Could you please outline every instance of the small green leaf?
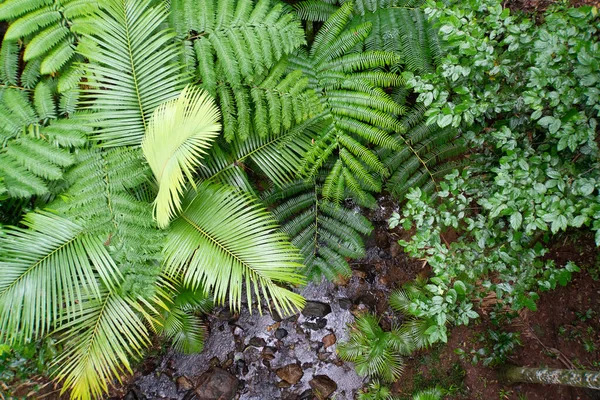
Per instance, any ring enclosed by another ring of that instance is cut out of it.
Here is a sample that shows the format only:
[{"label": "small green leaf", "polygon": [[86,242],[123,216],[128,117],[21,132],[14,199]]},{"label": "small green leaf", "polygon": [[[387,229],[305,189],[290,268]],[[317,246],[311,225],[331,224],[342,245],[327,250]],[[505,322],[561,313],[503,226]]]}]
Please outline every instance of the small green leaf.
[{"label": "small green leaf", "polygon": [[517,211],[510,216],[510,223],[512,228],[516,230],[520,228],[522,223],[523,218],[521,213]]}]

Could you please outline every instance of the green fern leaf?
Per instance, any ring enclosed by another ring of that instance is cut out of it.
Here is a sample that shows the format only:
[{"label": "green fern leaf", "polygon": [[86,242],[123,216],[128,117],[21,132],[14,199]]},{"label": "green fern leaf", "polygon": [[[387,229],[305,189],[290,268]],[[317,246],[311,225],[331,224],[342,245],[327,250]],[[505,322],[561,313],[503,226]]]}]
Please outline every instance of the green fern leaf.
[{"label": "green fern leaf", "polygon": [[18,83],[18,67],[19,47],[16,41],[11,41],[4,39],[2,42],[0,49],[0,87],[7,85],[11,85],[16,86]]}]

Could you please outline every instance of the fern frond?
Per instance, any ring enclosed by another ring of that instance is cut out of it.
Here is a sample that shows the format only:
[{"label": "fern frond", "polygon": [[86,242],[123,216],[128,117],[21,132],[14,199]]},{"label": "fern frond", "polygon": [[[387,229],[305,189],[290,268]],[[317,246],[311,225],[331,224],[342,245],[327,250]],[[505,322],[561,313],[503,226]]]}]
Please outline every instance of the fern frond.
[{"label": "fern frond", "polygon": [[320,0],[308,0],[306,1],[302,1],[294,5],[294,8],[299,17],[304,20],[311,21],[325,22],[338,8],[334,5]]},{"label": "fern frond", "polygon": [[7,1],[3,3],[0,3],[0,19],[5,21],[14,19],[26,13],[34,10],[45,5],[51,5],[53,2],[53,0],[22,0],[20,1]]},{"label": "fern frond", "polygon": [[4,39],[2,42],[0,49],[0,88],[7,85],[18,86],[18,72],[19,50],[18,42]]},{"label": "fern frond", "polygon": [[5,34],[5,39],[14,40],[25,37],[51,24],[55,24],[61,20],[61,16],[59,11],[48,8],[42,8],[23,17],[18,19],[12,23],[10,25]]},{"label": "fern frond", "polygon": [[34,93],[34,105],[38,115],[39,119],[45,120],[48,119],[55,119],[57,115],[56,114],[56,106],[52,90],[48,84],[44,82],[40,82],[36,87]]},{"label": "fern frond", "polygon": [[365,217],[358,213],[320,198],[318,191],[310,182],[298,181],[281,188],[275,188],[263,194],[263,201],[270,206],[277,205],[273,210],[274,215],[282,225],[281,230],[292,238],[292,243],[299,248],[304,258],[305,274],[310,278],[316,278],[323,275],[332,280],[336,280],[341,276],[348,276],[351,272],[346,257],[358,258],[364,255],[364,247],[360,233],[367,234],[372,230],[371,224]]},{"label": "fern frond", "polygon": [[[193,31],[203,35],[197,41],[204,41],[202,52],[197,51],[198,62],[207,64],[202,67],[206,75],[206,67],[210,67],[211,61],[203,61],[202,58],[209,57],[213,54],[222,66],[223,77],[232,85],[251,82],[266,69],[268,69],[283,56],[292,52],[304,43],[304,35],[298,20],[280,2],[272,7],[271,0],[261,0],[255,5],[227,0],[211,0],[203,1],[201,7],[193,6],[193,0],[172,0],[172,6],[175,11],[171,16],[170,21],[175,30],[182,34]],[[184,10],[192,15],[182,15]]]}]

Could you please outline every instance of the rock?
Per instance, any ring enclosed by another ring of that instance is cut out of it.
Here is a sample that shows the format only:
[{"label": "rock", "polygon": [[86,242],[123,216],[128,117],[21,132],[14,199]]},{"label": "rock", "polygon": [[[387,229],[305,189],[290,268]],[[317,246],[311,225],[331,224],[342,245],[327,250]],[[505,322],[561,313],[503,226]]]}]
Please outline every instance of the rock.
[{"label": "rock", "polygon": [[297,383],[303,376],[303,371],[299,364],[289,364],[276,370],[276,373],[278,377],[292,385]]},{"label": "rock", "polygon": [[336,343],[337,339],[335,335],[336,334],[331,333],[323,337],[322,341],[324,345],[325,350],[326,349]]},{"label": "rock", "polygon": [[378,255],[381,259],[385,260],[386,259],[390,259],[391,257],[389,253],[383,250],[380,250],[378,253]]},{"label": "rock", "polygon": [[315,396],[320,400],[325,400],[333,393],[337,390],[337,384],[326,375],[315,375],[312,380],[310,380],[309,384]]},{"label": "rock", "polygon": [[323,317],[331,312],[331,307],[327,304],[319,302],[311,301],[307,301],[302,313],[306,317]]},{"label": "rock", "polygon": [[254,337],[250,339],[249,344],[250,346],[259,347],[263,347],[267,344],[266,343],[265,339],[258,337]]},{"label": "rock", "polygon": [[134,390],[130,390],[123,398],[123,400],[137,400],[139,399],[137,395]]},{"label": "rock", "polygon": [[236,394],[239,382],[238,379],[224,370],[219,368],[212,368],[200,376],[197,382],[195,390],[196,396],[198,400],[232,400]]},{"label": "rock", "polygon": [[280,388],[288,388],[292,386],[291,384],[285,381],[281,381],[277,383],[277,387]]},{"label": "rock", "polygon": [[339,305],[341,309],[348,310],[351,308],[352,304],[352,300],[351,300],[347,298],[341,298],[343,299],[339,299]]},{"label": "rock", "polygon": [[270,332],[274,330],[276,330],[280,327],[281,323],[282,322],[275,322],[274,324],[267,326],[267,331]]},{"label": "rock", "polygon": [[375,311],[377,306],[377,299],[375,295],[371,293],[368,292],[364,294],[357,298],[356,303],[358,305],[362,304],[369,308],[371,311]]},{"label": "rock", "polygon": [[390,255],[394,258],[398,257],[403,251],[401,246],[399,245],[397,241],[393,241],[390,246]]},{"label": "rock", "polygon": [[311,400],[313,395],[312,389],[308,389],[301,393],[298,399],[299,400]]},{"label": "rock", "polygon": [[286,337],[288,334],[287,330],[283,329],[284,328],[280,328],[275,331],[275,337],[279,340],[280,340]]},{"label": "rock", "polygon": [[275,357],[275,353],[277,352],[277,348],[270,346],[265,346],[262,352],[262,355],[263,359],[270,361],[274,359]]},{"label": "rock", "polygon": [[319,330],[325,328],[327,324],[327,319],[323,318],[319,318],[314,322],[306,322],[304,325],[308,328],[312,330]]},{"label": "rock", "polygon": [[184,376],[181,376],[176,379],[177,388],[182,391],[186,391],[190,390],[194,388],[194,386],[190,379]]},{"label": "rock", "polygon": [[233,331],[234,336],[242,336],[244,332],[244,329],[236,325]]}]

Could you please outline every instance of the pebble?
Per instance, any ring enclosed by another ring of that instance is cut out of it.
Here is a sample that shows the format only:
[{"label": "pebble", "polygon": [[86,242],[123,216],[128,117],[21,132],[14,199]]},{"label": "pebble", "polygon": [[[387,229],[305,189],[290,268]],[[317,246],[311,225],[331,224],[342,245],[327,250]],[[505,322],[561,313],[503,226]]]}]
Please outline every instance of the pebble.
[{"label": "pebble", "polygon": [[287,330],[283,329],[284,328],[280,328],[275,331],[275,337],[279,340],[280,340],[286,337],[288,334]]}]

